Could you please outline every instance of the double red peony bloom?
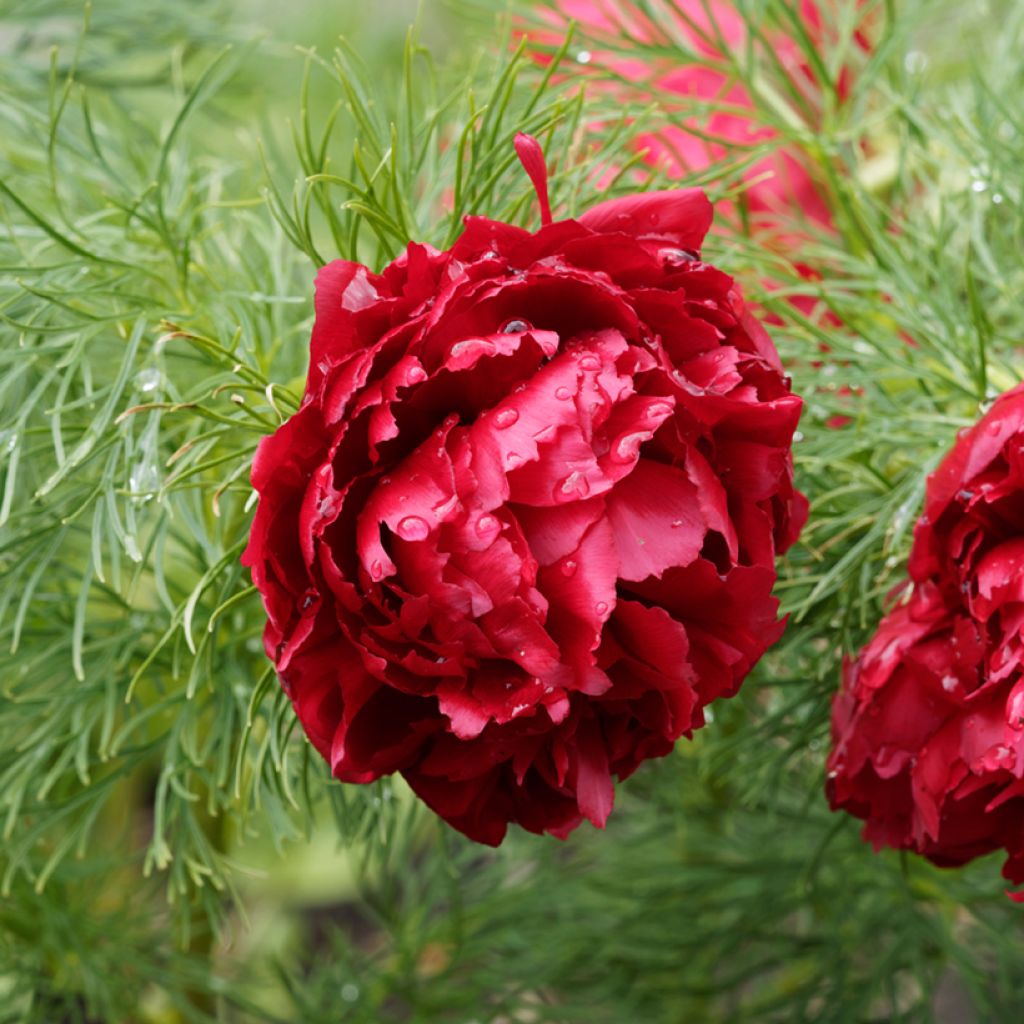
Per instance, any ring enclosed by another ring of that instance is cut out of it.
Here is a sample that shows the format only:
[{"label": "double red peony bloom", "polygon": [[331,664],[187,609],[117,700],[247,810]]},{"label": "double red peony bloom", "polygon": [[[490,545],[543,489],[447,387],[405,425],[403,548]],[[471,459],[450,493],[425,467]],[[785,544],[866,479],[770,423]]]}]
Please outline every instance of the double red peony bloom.
[{"label": "double red peony bloom", "polygon": [[806,516],[806,502],[793,488],[790,444],[801,411],[764,329],[748,314],[732,280],[697,255],[712,218],[711,204],[698,189],[651,193],[599,204],[578,219],[550,223],[540,146],[520,135],[516,146],[540,193],[545,225],[536,233],[475,216],[447,253],[414,243],[379,275],[356,263],[335,261],[319,271],[308,383],[301,409],[260,445],[251,476],[261,498],[244,558],[267,607],[265,645],[312,743],[342,781],[366,782],[397,771],[440,816],[473,839],[497,845],[510,823],[564,837],[585,818],[601,827],[613,804],[613,784],[702,724],[705,704],[736,692],[746,673],[782,630],[773,596],[775,554],[792,544]]},{"label": "double red peony bloom", "polygon": [[978,424],[963,434],[928,483],[924,512],[917,525],[909,564],[910,584],[872,640],[846,669],[833,714],[834,749],[829,760],[827,789],[831,804],[866,820],[864,835],[876,845],[917,850],[939,865],[958,865],[1002,847],[1010,854],[1002,873],[1016,884],[1024,879],[1024,384],[1002,396]]}]

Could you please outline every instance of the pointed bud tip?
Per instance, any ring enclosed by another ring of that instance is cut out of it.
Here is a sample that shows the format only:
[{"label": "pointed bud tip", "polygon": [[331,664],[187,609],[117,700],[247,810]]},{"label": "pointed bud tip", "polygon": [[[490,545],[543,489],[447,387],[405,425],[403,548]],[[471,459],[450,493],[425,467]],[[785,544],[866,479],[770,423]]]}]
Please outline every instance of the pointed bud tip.
[{"label": "pointed bud tip", "polygon": [[541,211],[542,226],[546,226],[552,222],[547,182],[547,170],[541,145],[536,138],[526,133],[518,132],[514,140],[514,148],[524,169],[529,177],[536,191]]}]

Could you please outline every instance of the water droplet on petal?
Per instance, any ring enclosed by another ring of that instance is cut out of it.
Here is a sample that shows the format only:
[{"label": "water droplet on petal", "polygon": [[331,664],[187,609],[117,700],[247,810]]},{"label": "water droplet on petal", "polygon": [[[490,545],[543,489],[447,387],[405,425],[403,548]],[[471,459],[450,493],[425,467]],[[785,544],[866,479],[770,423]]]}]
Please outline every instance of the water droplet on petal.
[{"label": "water droplet on petal", "polygon": [[674,405],[667,402],[656,402],[648,406],[646,414],[649,419],[660,419],[671,414],[674,409]]},{"label": "water droplet on petal", "polygon": [[568,400],[571,396],[571,392],[569,388],[565,386],[559,386],[554,392],[556,399],[563,400]]},{"label": "water droplet on petal", "polygon": [[563,502],[576,497],[585,498],[589,493],[590,487],[586,477],[578,471],[573,471],[555,488],[555,500]]},{"label": "water droplet on petal", "polygon": [[513,450],[507,453],[505,458],[506,464],[511,470],[521,465],[523,460],[521,455]]},{"label": "water droplet on petal", "polygon": [[531,325],[527,321],[520,319],[510,319],[500,327],[499,332],[504,334],[521,333],[531,330]]},{"label": "water droplet on petal", "polygon": [[590,353],[584,353],[579,360],[579,365],[583,370],[594,371],[600,370],[601,366],[601,360],[596,354]]},{"label": "water droplet on petal", "polygon": [[407,382],[410,384],[420,383],[427,378],[427,374],[423,368],[418,366],[412,366],[407,373]]},{"label": "water droplet on petal", "polygon": [[493,354],[495,350],[494,344],[486,339],[478,338],[473,338],[458,342],[451,347],[450,356],[457,357],[467,354],[481,356]]},{"label": "water droplet on petal", "polygon": [[635,460],[638,456],[641,445],[649,438],[649,434],[645,432],[634,432],[620,436],[616,441],[613,450],[613,457],[616,461],[624,463]]},{"label": "water droplet on petal", "polygon": [[671,528],[676,529],[681,527],[684,525],[684,521],[680,519],[676,519],[671,522]]},{"label": "water droplet on petal", "polygon": [[609,609],[609,605],[605,602],[601,601],[595,605],[595,611],[599,616],[603,616],[607,613]]},{"label": "water droplet on petal", "polygon": [[369,571],[372,580],[377,581],[383,578],[383,567],[381,561],[375,561],[370,564]]},{"label": "water droplet on petal", "polygon": [[572,559],[565,559],[560,566],[560,570],[563,575],[567,577],[572,577],[576,573],[578,566],[576,561]]},{"label": "water droplet on petal", "polygon": [[430,533],[430,528],[427,522],[419,516],[409,516],[402,519],[397,525],[397,531],[398,536],[407,541],[421,541],[428,537]]},{"label": "water droplet on petal", "polygon": [[577,52],[575,59],[576,59],[577,63],[584,65],[589,64],[592,59],[592,53],[589,51],[584,49]]},{"label": "water droplet on petal", "polygon": [[494,418],[495,426],[499,429],[506,429],[514,425],[519,419],[519,412],[514,408],[508,406],[497,411]]},{"label": "water droplet on petal", "polygon": [[662,260],[667,266],[676,267],[689,263],[696,262],[699,260],[699,256],[691,250],[676,248],[666,248],[659,251],[659,254]]},{"label": "water droplet on petal", "polygon": [[475,528],[477,534],[484,540],[490,542],[501,532],[501,523],[495,516],[488,514],[483,514],[477,521]]}]

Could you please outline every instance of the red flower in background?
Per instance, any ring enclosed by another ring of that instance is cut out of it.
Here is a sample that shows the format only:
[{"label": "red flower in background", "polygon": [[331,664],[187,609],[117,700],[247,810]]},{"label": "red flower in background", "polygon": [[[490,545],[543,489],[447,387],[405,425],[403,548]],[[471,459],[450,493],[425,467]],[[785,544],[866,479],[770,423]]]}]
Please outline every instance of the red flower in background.
[{"label": "red flower in background", "polygon": [[910,583],[902,601],[884,618],[873,640],[847,666],[833,712],[833,751],[829,759],[827,789],[831,804],[866,820],[864,836],[876,845],[916,850],[939,865],[960,865],[979,855],[1004,847],[1009,856],[1002,873],[1016,884],[1024,879],[1024,384],[1002,396],[978,424],[961,437],[928,482],[924,511],[917,525],[909,566]]},{"label": "red flower in background", "polygon": [[[588,62],[594,67],[610,69],[636,85],[632,98],[636,103],[652,99],[648,89],[681,97],[677,112],[684,115],[696,100],[706,109],[636,138],[638,147],[647,149],[647,162],[666,167],[671,175],[683,178],[778,137],[778,132],[758,119],[753,101],[742,85],[733,80],[723,54],[741,50],[748,42],[747,22],[732,2],[717,0],[669,0],[664,9],[673,20],[671,36],[629,0],[558,0],[557,11],[547,18],[561,30],[571,18],[595,36],[637,38],[644,42],[660,41],[670,48],[689,47],[694,59],[681,65],[664,58],[650,63],[615,52],[592,52]],[[832,217],[828,203],[814,182],[802,154],[780,147],[748,168],[742,176],[749,184],[744,194],[750,210],[767,222],[797,213],[824,227],[831,227]],[[794,35],[768,28],[765,35],[780,70],[809,111],[819,116],[823,107],[822,84]],[[827,25],[831,18],[815,0],[800,0],[797,12],[808,39],[820,49],[833,32]],[[850,71],[844,67],[833,87],[841,100],[848,96]],[[871,46],[863,31],[855,33],[855,44],[866,53]]]},{"label": "red flower in background", "polygon": [[613,784],[702,724],[705,704],[734,693],[751,667],[782,630],[772,592],[775,554],[792,544],[806,516],[806,502],[793,488],[790,444],[800,411],[768,336],[745,308],[732,280],[698,257],[713,211],[698,189],[651,193],[600,204],[575,221],[549,222],[543,159],[536,141],[521,135],[516,146],[541,195],[544,225],[537,233],[474,216],[449,252],[414,243],[380,274],[344,260],[319,272],[309,377],[302,407],[258,450],[251,479],[261,498],[245,556],[268,613],[264,643],[307,734],[339,779],[359,783],[400,771],[418,795],[453,826],[479,842],[498,844],[509,822],[564,837],[585,818],[601,827],[613,804]]}]

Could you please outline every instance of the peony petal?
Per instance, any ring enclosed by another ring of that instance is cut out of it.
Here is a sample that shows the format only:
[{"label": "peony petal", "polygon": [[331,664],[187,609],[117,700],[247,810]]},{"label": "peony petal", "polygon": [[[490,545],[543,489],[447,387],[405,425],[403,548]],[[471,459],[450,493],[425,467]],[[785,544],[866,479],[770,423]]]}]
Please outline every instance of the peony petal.
[{"label": "peony petal", "polygon": [[620,565],[619,576],[624,579],[638,581],[650,576],[660,577],[668,567],[689,565],[700,553],[707,530],[696,489],[689,479],[677,469],[641,458],[630,475],[618,483],[606,499],[608,520],[613,532]]},{"label": "peony petal", "polygon": [[691,188],[646,193],[609,200],[592,207],[578,218],[579,222],[597,233],[610,233],[617,232],[638,238],[663,240],[682,249],[699,250],[710,227],[713,217],[713,206],[701,189]]},{"label": "peony petal", "polygon": [[598,828],[603,828],[614,802],[614,790],[600,726],[597,719],[589,716],[581,719],[576,729],[576,782],[577,798],[580,812]]}]

